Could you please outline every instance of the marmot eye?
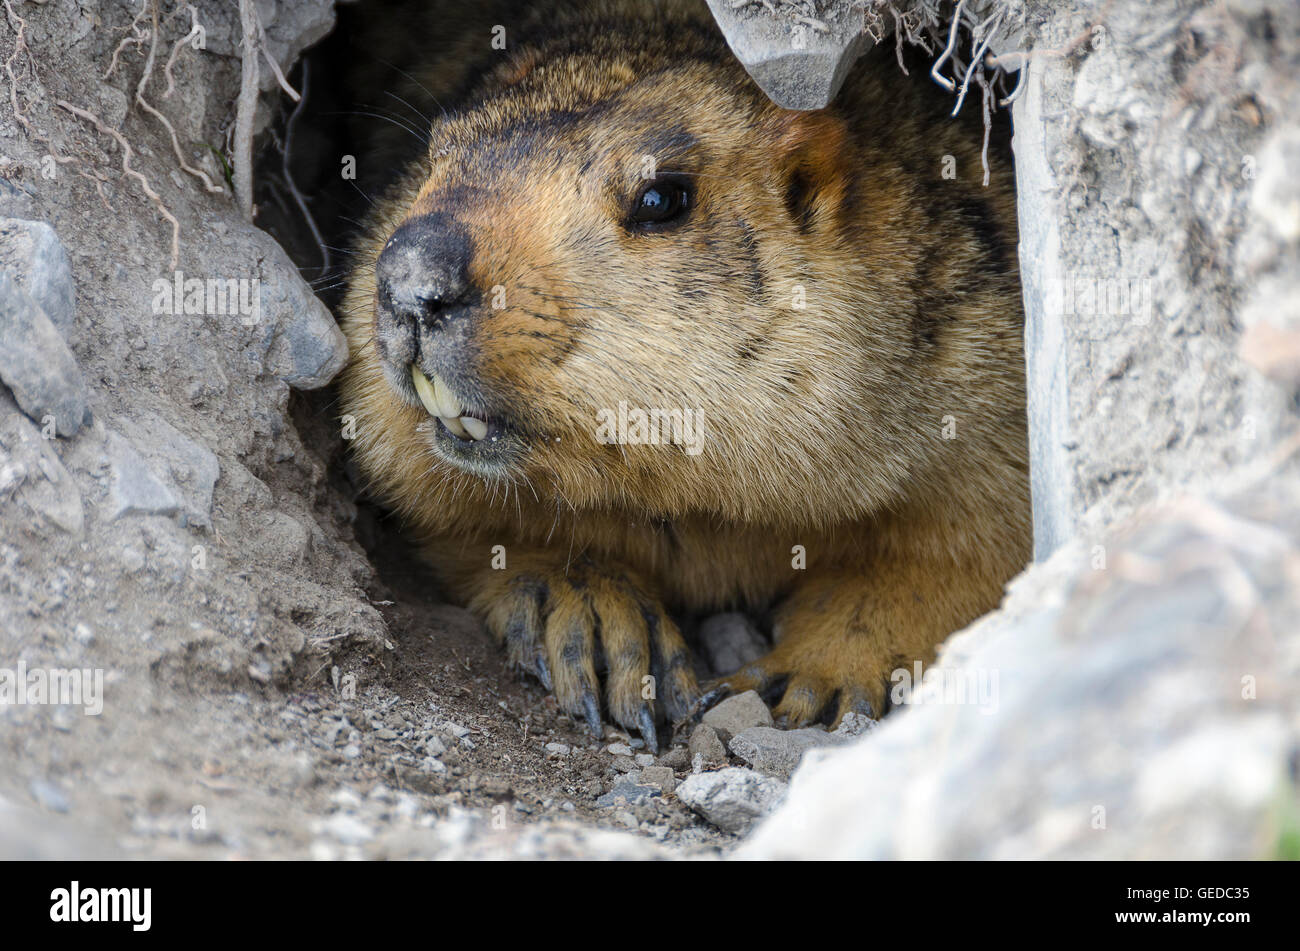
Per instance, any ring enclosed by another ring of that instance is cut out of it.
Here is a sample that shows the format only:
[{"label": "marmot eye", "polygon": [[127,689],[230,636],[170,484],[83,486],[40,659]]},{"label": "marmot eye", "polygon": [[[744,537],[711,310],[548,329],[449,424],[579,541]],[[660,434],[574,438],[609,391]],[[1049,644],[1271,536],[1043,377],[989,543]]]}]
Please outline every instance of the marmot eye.
[{"label": "marmot eye", "polygon": [[690,193],[683,183],[669,179],[657,179],[642,190],[637,198],[632,211],[631,218],[632,224],[640,226],[661,225],[678,220],[684,216],[690,205]]}]

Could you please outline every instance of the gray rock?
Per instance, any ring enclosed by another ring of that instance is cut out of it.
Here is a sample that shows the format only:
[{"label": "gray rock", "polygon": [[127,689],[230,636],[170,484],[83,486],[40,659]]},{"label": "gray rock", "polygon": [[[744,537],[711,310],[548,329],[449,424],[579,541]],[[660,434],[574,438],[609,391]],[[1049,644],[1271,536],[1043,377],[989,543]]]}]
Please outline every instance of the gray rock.
[{"label": "gray rock", "polygon": [[702,723],[714,728],[723,743],[729,742],[731,737],[750,727],[759,726],[772,726],[774,722],[770,710],[755,691],[751,690],[726,699],[705,713],[702,718]]},{"label": "gray rock", "polygon": [[156,413],[148,413],[138,421],[118,420],[128,440],[138,447],[153,471],[165,482],[178,499],[182,523],[210,529],[214,487],[221,473],[217,456],[209,449],[177,430]]},{"label": "gray rock", "polygon": [[[1069,543],[1012,585],[1005,607],[948,640],[917,697],[859,742],[808,754],[793,780],[787,801],[745,847],[744,857],[842,859],[1175,858],[1273,857],[1285,848],[1270,816],[1285,788],[1296,733],[1286,686],[1300,676],[1300,595],[1284,566],[1300,557],[1300,482],[1293,474],[1246,496],[1266,522],[1188,499],[1120,527],[1108,543],[1113,567],[1097,571],[1081,541]],[[999,674],[987,699],[939,688],[982,673]],[[1247,628],[1272,634],[1256,637],[1242,633]]]},{"label": "gray rock", "polygon": [[8,492],[23,482],[27,474],[26,468],[22,464],[5,460],[0,466],[0,494]]},{"label": "gray rock", "polygon": [[12,489],[15,497],[57,527],[73,535],[81,535],[84,525],[84,510],[82,498],[74,478],[70,475],[53,446],[19,410],[7,394],[0,392],[0,494]]},{"label": "gray rock", "polygon": [[107,518],[111,521],[126,515],[142,514],[173,515],[179,510],[178,499],[151,469],[143,457],[125,437],[110,430],[106,448],[111,468],[111,479],[107,507]]},{"label": "gray rock", "polygon": [[711,616],[701,624],[696,636],[702,654],[715,676],[726,676],[764,655],[770,649],[767,641],[745,614],[730,612]]},{"label": "gray rock", "polygon": [[658,765],[665,766],[675,770],[683,770],[689,767],[691,760],[691,756],[687,747],[677,746],[670,749],[660,756],[658,760]]},{"label": "gray rock", "polygon": [[596,807],[605,808],[635,804],[661,794],[660,787],[653,785],[644,785],[621,778],[610,791],[596,799]]},{"label": "gray rock", "polygon": [[313,297],[310,303],[305,304],[298,318],[287,324],[282,331],[282,368],[277,374],[283,381],[298,389],[309,390],[325,386],[341,371],[347,360],[347,345],[343,334],[324,305]]},{"label": "gray rock", "polygon": [[744,834],[760,819],[775,809],[786,793],[786,784],[748,769],[737,767],[730,767],[716,771],[689,775],[676,789],[676,796],[711,823],[724,831],[736,834]]},{"label": "gray rock", "polygon": [[271,242],[261,273],[260,320],[265,322],[264,337],[269,347],[268,371],[294,388],[308,390],[326,386],[345,365],[348,355],[346,340],[330,312],[305,283],[279,246]]},{"label": "gray rock", "polygon": [[49,452],[44,470],[45,480],[30,480],[20,493],[21,499],[46,518],[50,523],[74,536],[80,535],[84,527],[84,508],[81,496],[74,481],[57,457]]},{"label": "gray rock", "polygon": [[17,285],[38,304],[66,341],[72,341],[75,326],[75,287],[67,254],[53,228],[44,222],[12,218],[0,218],[0,270],[9,272]]},{"label": "gray rock", "polygon": [[699,756],[705,765],[724,765],[727,761],[726,748],[720,739],[716,730],[708,724],[700,723],[693,730],[688,743],[688,750],[690,761],[694,762]]},{"label": "gray rock", "polygon": [[19,405],[28,416],[42,426],[46,416],[53,416],[56,434],[67,437],[76,434],[86,421],[88,413],[86,384],[75,358],[59,331],[37,302],[18,285],[8,273],[0,272],[0,378],[12,391]]},{"label": "gray rock", "polygon": [[843,716],[839,725],[833,732],[836,736],[853,737],[859,736],[878,726],[878,721],[862,713],[850,711]]},{"label": "gray rock", "polygon": [[708,5],[732,50],[750,75],[774,103],[788,109],[811,110],[824,108],[834,97],[857,58],[873,45],[873,39],[863,31],[863,15],[849,3],[824,6],[819,12],[821,18],[813,22],[768,13],[757,3],[738,8],[732,0],[708,0]]},{"label": "gray rock", "polygon": [[[327,35],[334,26],[335,20],[333,5],[325,0],[296,0],[291,3],[280,2],[274,5],[271,15],[262,13],[268,51],[287,73],[301,53]],[[264,70],[260,78],[261,91],[268,92],[276,88],[276,80],[269,70]]]},{"label": "gray rock", "polygon": [[787,781],[794,772],[807,750],[842,745],[850,738],[815,729],[780,730],[769,727],[753,727],[736,734],[729,743],[730,750],[758,772]]},{"label": "gray rock", "polygon": [[640,783],[644,785],[656,786],[666,795],[671,795],[674,791],[677,784],[673,768],[662,766],[647,766],[641,770]]},{"label": "gray rock", "polygon": [[137,574],[147,566],[147,560],[144,554],[138,547],[128,545],[121,548],[118,555],[118,562],[127,574]]},{"label": "gray rock", "polygon": [[[1035,555],[1040,561],[1079,532],[1093,535],[1157,497],[1193,487],[1212,492],[1222,472],[1267,460],[1294,427],[1293,393],[1269,383],[1241,363],[1242,332],[1264,319],[1277,331],[1300,331],[1300,256],[1297,232],[1295,156],[1297,89],[1263,64],[1282,60],[1295,73],[1300,11],[1296,4],[1267,3],[1274,39],[1260,42],[1251,62],[1205,93],[1214,103],[1257,94],[1262,114],[1292,117],[1277,123],[1255,121],[1248,142],[1230,122],[1191,121],[1180,76],[1177,41],[1161,26],[1189,9],[1176,0],[1152,0],[1142,4],[1121,4],[1094,33],[1081,67],[1035,62],[1013,107],[1021,273],[1026,311],[1025,344]],[[1039,42],[1047,47],[1074,28],[1065,7],[1044,5]],[[1080,176],[1085,164],[1097,174]]]}]

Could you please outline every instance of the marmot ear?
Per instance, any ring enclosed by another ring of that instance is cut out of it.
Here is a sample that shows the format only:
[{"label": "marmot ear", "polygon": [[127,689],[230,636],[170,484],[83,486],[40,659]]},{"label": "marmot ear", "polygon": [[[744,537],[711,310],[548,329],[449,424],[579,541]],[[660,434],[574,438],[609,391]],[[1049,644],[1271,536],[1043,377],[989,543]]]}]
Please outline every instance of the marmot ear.
[{"label": "marmot ear", "polygon": [[505,66],[500,73],[506,85],[511,86],[518,84],[537,67],[542,60],[541,54],[534,48],[528,48],[523,53],[515,55]]},{"label": "marmot ear", "polygon": [[801,232],[809,233],[830,223],[830,217],[837,214],[849,189],[851,152],[848,130],[842,119],[826,110],[812,112],[782,111],[776,119],[775,153],[786,209]]}]

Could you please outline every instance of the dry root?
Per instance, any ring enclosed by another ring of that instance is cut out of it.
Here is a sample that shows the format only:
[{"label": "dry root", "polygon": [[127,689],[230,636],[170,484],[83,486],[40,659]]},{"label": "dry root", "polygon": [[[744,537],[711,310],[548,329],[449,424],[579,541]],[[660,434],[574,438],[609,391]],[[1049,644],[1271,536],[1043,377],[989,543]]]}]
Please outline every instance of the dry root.
[{"label": "dry root", "polygon": [[172,226],[171,259],[171,269],[177,268],[179,257],[179,222],[171,212],[143,174],[131,166],[131,159],[134,152],[129,142],[121,132],[106,125],[98,116],[91,112],[60,99],[56,104],[81,119],[90,122],[102,133],[110,136],[117,142],[122,151],[122,168],[123,174],[136,180],[145,194],[153,201],[159,212]]},{"label": "dry root", "polygon": [[[962,108],[972,81],[981,89],[984,136],[982,156],[985,186],[989,184],[988,148],[994,111],[1010,105],[1021,93],[1028,60],[1027,54],[1020,52],[994,54],[990,48],[992,42],[1011,22],[1013,7],[1001,2],[981,4],[970,0],[959,0],[946,20],[941,11],[941,0],[855,0],[864,15],[864,30],[878,41],[883,40],[892,25],[899,64],[903,68],[902,46],[904,42],[919,46],[929,53],[939,52],[929,72],[934,81],[957,96],[953,116]],[[1008,73],[1018,70],[1019,75],[1013,90],[998,95],[1005,86]],[[962,55],[963,40],[967,41],[969,60]]]}]

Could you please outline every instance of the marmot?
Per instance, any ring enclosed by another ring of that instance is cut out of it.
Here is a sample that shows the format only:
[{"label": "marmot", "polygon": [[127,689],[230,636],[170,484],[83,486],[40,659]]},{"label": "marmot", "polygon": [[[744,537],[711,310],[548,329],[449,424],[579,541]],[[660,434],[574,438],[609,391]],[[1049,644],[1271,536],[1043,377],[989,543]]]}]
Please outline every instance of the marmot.
[{"label": "marmot", "polygon": [[676,617],[735,608],[771,618],[775,648],[725,681],[727,689],[767,691],[789,724],[885,712],[891,671],[929,660],[944,637],[999,604],[1003,584],[1028,561],[1031,538],[1016,218],[1009,162],[994,149],[991,185],[982,188],[981,124],[950,119],[952,101],[921,75],[904,76],[890,51],[865,57],[830,108],[803,114],[772,105],[735,60],[702,2],[615,1],[536,9],[495,48],[485,28],[460,76],[414,72],[444,110],[431,124],[428,153],[412,160],[366,221],[341,309],[352,356],[342,381],[342,411],[355,419],[354,453],[372,488],[418,532],[444,592],[483,617],[514,665],[538,677],[563,707],[602,733],[602,712],[656,746],[655,719],[683,720],[702,696]]}]

